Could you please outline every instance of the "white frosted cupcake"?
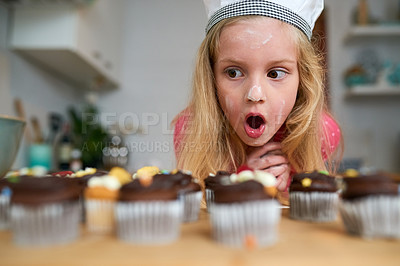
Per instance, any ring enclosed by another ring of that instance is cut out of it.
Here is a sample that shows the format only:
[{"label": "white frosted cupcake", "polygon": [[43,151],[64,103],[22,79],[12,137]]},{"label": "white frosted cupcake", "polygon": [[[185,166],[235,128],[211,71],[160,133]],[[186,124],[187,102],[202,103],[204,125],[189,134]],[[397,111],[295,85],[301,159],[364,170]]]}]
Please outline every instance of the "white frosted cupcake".
[{"label": "white frosted cupcake", "polygon": [[213,238],[218,242],[224,245],[235,247],[259,248],[273,245],[278,240],[277,230],[281,212],[279,203],[274,198],[276,194],[276,180],[274,176],[262,171],[253,171],[247,170],[230,176],[230,181],[219,187],[214,190],[214,201],[210,207],[210,215],[212,227]]},{"label": "white frosted cupcake", "polygon": [[92,177],[88,180],[84,195],[85,195],[86,223],[87,228],[90,232],[105,233],[113,233],[115,229],[115,221],[114,217],[115,203],[118,197],[119,190],[122,184],[129,182],[131,179],[131,175],[122,168],[115,167],[110,171],[108,175],[98,176]]}]

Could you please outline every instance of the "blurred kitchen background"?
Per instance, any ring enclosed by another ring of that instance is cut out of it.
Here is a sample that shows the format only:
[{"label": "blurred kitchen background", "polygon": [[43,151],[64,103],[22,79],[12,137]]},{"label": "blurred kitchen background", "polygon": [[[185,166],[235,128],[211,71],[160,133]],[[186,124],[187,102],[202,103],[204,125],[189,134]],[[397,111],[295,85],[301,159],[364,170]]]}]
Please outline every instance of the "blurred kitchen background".
[{"label": "blurred kitchen background", "polygon": [[[190,93],[192,71],[197,50],[203,38],[207,20],[202,1],[198,0],[0,0],[0,114],[25,117],[28,123],[26,133],[13,168],[17,169],[32,164],[29,153],[44,154],[39,150],[33,150],[32,146],[51,147],[51,169],[91,166],[106,168],[115,165],[126,167],[130,172],[145,165],[154,165],[168,169],[174,168],[174,157],[172,128],[170,124],[175,116],[186,106]],[[327,86],[331,111],[341,124],[345,145],[344,159],[347,167],[362,167],[396,172],[400,171],[400,0],[325,0],[325,10],[316,28],[317,33],[326,37],[321,47],[325,49],[328,73]]]}]

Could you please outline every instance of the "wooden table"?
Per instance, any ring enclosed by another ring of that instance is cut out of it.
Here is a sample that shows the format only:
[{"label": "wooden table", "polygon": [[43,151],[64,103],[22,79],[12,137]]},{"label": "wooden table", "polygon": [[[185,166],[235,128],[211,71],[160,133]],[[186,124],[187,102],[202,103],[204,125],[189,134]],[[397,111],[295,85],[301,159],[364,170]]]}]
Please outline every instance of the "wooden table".
[{"label": "wooden table", "polygon": [[288,218],[288,210],[284,208],[280,225],[278,243],[271,247],[253,250],[237,249],[222,246],[212,240],[208,214],[202,209],[199,221],[182,225],[180,238],[175,243],[163,246],[141,246],[122,242],[110,235],[106,236],[90,234],[83,229],[81,238],[76,242],[66,245],[42,248],[24,248],[15,246],[12,242],[12,234],[7,231],[0,232],[0,265],[142,265],[260,265],[386,265],[400,265],[400,240],[367,240],[347,234],[340,220],[335,222],[319,224],[292,220]]}]

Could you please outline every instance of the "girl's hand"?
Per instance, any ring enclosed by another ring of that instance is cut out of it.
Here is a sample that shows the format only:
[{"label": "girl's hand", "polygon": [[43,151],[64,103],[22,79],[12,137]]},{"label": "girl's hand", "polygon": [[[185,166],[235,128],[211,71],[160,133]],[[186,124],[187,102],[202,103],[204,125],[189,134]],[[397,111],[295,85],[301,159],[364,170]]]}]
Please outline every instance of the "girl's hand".
[{"label": "girl's hand", "polygon": [[281,143],[277,142],[269,142],[264,145],[260,147],[252,147],[247,150],[247,154],[246,163],[250,168],[257,170],[263,170],[274,175],[277,179],[277,186],[278,191],[283,191],[286,189],[288,180],[290,176],[290,167],[289,162],[287,158],[283,153],[281,149]]}]

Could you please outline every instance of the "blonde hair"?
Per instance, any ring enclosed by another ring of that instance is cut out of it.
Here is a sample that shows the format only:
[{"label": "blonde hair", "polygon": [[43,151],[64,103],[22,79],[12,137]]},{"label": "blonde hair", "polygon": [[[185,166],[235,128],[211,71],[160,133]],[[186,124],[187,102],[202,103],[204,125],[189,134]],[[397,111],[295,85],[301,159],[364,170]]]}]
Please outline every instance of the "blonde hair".
[{"label": "blonde hair", "polygon": [[[216,92],[213,71],[213,64],[218,55],[219,37],[223,28],[242,19],[248,19],[255,16],[243,16],[226,19],[217,24],[210,30],[199,48],[193,80],[193,88],[191,100],[185,113],[189,115],[189,121],[185,127],[180,145],[176,151],[178,168],[192,171],[193,175],[201,180],[218,170],[235,171],[237,167],[244,163],[246,158],[246,146],[240,139],[226,118],[219,104]],[[321,153],[321,136],[325,136],[322,131],[321,116],[325,109],[324,82],[324,71],[320,63],[321,59],[304,33],[294,27],[282,22],[290,28],[293,33],[298,49],[299,87],[296,102],[286,121],[286,135],[282,143],[283,151],[287,156],[291,165],[295,171],[325,170],[325,165]]]}]

